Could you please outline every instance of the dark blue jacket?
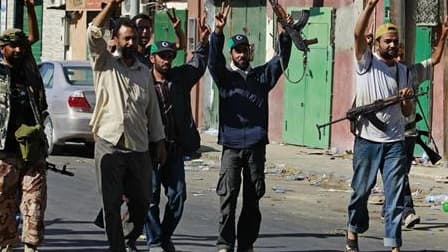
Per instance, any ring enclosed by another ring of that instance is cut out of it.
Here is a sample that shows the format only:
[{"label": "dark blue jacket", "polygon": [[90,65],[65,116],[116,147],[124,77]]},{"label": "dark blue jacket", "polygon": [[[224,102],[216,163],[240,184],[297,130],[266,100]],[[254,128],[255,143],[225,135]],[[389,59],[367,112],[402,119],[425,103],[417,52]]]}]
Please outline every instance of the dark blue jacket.
[{"label": "dark blue jacket", "polygon": [[224,44],[224,35],[213,32],[210,39],[210,48],[208,68],[219,90],[219,130],[218,143],[224,146],[232,148],[249,148],[257,144],[268,144],[268,93],[276,84],[282,73],[281,60],[285,69],[288,65],[291,51],[291,41],[290,36],[284,33],[280,34],[279,39],[280,54],[273,57],[270,61],[263,65],[254,68],[250,70],[245,78],[238,72],[232,70],[226,66],[226,61],[222,51]]},{"label": "dark blue jacket", "polygon": [[170,93],[170,99],[172,103],[175,121],[176,137],[175,141],[182,149],[187,154],[196,151],[200,146],[200,137],[195,123],[192,116],[190,92],[194,85],[199,82],[200,79],[206,70],[208,57],[209,47],[208,43],[200,43],[196,50],[193,52],[193,56],[189,62],[183,65],[171,68],[167,76]]}]

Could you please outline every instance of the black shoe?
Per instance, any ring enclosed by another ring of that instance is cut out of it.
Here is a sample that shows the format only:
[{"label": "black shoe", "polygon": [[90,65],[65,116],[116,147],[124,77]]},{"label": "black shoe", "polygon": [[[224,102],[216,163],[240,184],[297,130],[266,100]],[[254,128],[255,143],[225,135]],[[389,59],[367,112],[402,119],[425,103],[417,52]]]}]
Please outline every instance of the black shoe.
[{"label": "black shoe", "polygon": [[137,252],[139,251],[136,246],[136,242],[134,241],[128,241],[127,245],[126,246],[126,252]]},{"label": "black shoe", "polygon": [[168,241],[161,244],[162,249],[166,252],[176,252],[176,250],[174,244],[171,240],[168,240]]}]

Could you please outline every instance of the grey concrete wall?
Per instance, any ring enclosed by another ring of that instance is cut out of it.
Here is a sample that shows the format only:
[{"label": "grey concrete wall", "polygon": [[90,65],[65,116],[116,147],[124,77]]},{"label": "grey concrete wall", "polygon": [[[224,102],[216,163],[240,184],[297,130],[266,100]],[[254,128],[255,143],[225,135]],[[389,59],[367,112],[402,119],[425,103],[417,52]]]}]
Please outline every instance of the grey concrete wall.
[{"label": "grey concrete wall", "polygon": [[44,0],[43,20],[42,43],[42,60],[65,60],[64,34],[65,30],[64,28],[65,24],[64,22],[65,10],[46,9],[49,4],[50,0]]}]

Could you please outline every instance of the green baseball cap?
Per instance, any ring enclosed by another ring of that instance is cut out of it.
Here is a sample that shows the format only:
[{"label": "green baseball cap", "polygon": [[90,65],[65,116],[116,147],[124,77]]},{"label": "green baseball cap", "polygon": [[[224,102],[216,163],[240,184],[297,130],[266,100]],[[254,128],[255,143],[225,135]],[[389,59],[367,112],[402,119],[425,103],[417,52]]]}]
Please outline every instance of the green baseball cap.
[{"label": "green baseball cap", "polygon": [[249,46],[249,42],[247,36],[240,34],[236,34],[230,38],[228,42],[228,46],[230,50],[240,45],[245,45]]},{"label": "green baseball cap", "polygon": [[5,30],[0,37],[0,46],[1,46],[13,43],[22,43],[28,40],[26,36],[21,29],[14,28],[10,28],[6,30]]},{"label": "green baseball cap", "polygon": [[175,54],[176,54],[176,44],[171,42],[165,41],[158,41],[151,45],[150,50],[150,54],[156,54],[164,52],[171,52]]}]

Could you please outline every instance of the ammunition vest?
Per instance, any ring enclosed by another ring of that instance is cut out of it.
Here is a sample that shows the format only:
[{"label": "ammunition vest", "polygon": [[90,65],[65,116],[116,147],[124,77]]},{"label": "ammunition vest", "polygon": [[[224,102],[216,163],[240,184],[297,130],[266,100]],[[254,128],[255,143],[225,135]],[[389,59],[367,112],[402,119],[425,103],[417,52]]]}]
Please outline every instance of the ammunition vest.
[{"label": "ammunition vest", "polygon": [[10,75],[9,68],[3,64],[0,63],[0,151],[5,149],[5,145],[6,139],[8,132],[8,127],[10,116],[10,96],[11,92],[10,87]]},{"label": "ammunition vest", "polygon": [[[0,61],[0,151],[4,150],[5,148],[6,139],[8,134],[8,128],[10,119],[11,111],[11,73],[9,67],[4,64]],[[31,102],[32,109],[39,112],[39,117],[43,110],[39,108],[43,106],[46,110],[46,105],[45,96],[41,79],[39,74],[35,81],[40,81],[39,86],[43,90],[37,90],[34,88],[32,88],[32,93],[29,94],[29,99],[38,100],[40,105],[40,101],[44,101],[44,104],[40,106],[35,103],[37,102]]]}]

